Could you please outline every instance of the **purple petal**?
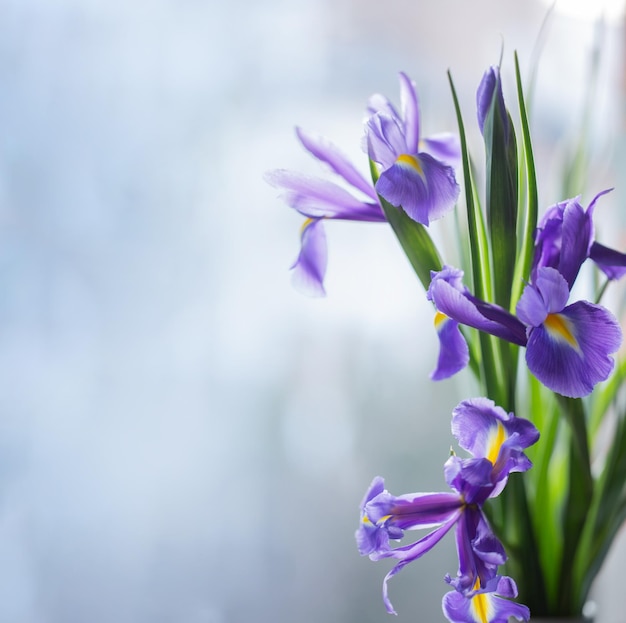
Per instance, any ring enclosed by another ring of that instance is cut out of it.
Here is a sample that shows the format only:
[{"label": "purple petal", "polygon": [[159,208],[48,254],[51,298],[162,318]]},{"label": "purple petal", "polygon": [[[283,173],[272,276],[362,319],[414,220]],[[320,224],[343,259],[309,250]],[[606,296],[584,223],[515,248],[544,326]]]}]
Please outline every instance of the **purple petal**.
[{"label": "purple petal", "polygon": [[404,135],[404,129],[401,122],[398,118],[392,117],[380,113],[370,117],[366,123],[366,127],[367,147],[369,158],[381,165],[383,169],[387,169],[393,165],[400,154],[404,154],[408,151]]},{"label": "purple petal", "polygon": [[548,267],[541,267],[537,272],[535,283],[526,286],[516,308],[517,315],[527,326],[534,327],[538,326],[544,322],[548,314],[559,313],[565,306],[569,297],[569,288],[565,279],[556,269]]},{"label": "purple petal", "polygon": [[337,147],[325,138],[320,136],[316,136],[297,127],[296,132],[299,139],[303,145],[313,156],[329,165],[332,170],[339,175],[355,188],[361,191],[367,196],[377,202],[377,196],[375,191],[371,182],[366,179]]},{"label": "purple petal", "polygon": [[472,590],[475,586],[488,586],[497,576],[498,566],[504,564],[507,558],[503,546],[494,534],[486,519],[482,510],[469,507],[456,524],[456,538],[457,552],[459,559],[459,568],[456,578],[446,577],[446,581],[458,591],[465,593]]},{"label": "purple petal", "polygon": [[429,154],[446,165],[450,166],[456,170],[460,167],[461,161],[461,149],[460,142],[458,135],[450,133],[442,133],[440,134],[432,135],[421,140],[421,146],[420,150]]},{"label": "purple petal", "polygon": [[375,508],[378,498],[369,503],[366,508],[372,520],[377,520],[387,515],[391,515],[387,523],[403,530],[429,528],[441,525],[456,513],[463,503],[458,494],[451,492],[441,493],[420,493],[408,494],[395,498],[387,508],[381,507]]},{"label": "purple petal", "polygon": [[429,295],[439,311],[460,323],[486,332],[516,344],[525,345],[524,327],[519,320],[504,310],[498,308],[502,320],[498,322],[486,318],[479,310],[477,306],[468,296],[454,287],[443,278],[439,278],[437,273],[431,282],[429,290]]},{"label": "purple petal", "polygon": [[400,156],[393,165],[382,173],[376,185],[377,192],[390,203],[396,207],[400,207],[414,220],[424,225],[429,225],[430,221],[440,218],[447,212],[453,209],[460,191],[452,168],[436,160],[426,153],[422,153],[417,156],[412,156],[405,153]]},{"label": "purple petal", "polygon": [[484,74],[477,91],[477,113],[479,128],[484,135],[484,125],[495,97],[496,104],[499,108],[507,133],[508,133],[508,116],[506,112],[502,90],[500,76],[498,67],[492,66]]},{"label": "purple petal", "polygon": [[453,623],[508,623],[511,616],[521,621],[530,621],[530,612],[527,606],[499,597],[499,590],[507,591],[506,584],[513,581],[509,578],[501,578],[498,583],[495,592],[477,591],[468,595],[455,591],[448,592],[443,598],[442,605],[444,615]]},{"label": "purple petal", "polygon": [[394,106],[386,97],[377,93],[371,96],[368,100],[366,110],[369,116],[372,116],[381,113],[389,117],[391,117],[401,121],[401,118]]},{"label": "purple petal", "polygon": [[401,72],[400,77],[401,110],[405,128],[405,140],[407,148],[407,153],[414,154],[418,152],[419,136],[419,112],[417,96],[415,84],[407,75]]},{"label": "purple petal", "polygon": [[438,311],[435,318],[435,326],[439,340],[440,347],[437,365],[436,369],[431,373],[430,378],[437,381],[448,378],[464,368],[469,361],[469,349],[466,341],[459,329],[459,323],[447,317]]},{"label": "purple petal", "polygon": [[569,397],[581,397],[589,394],[597,383],[607,379],[613,369],[614,361],[610,355],[618,350],[622,337],[620,327],[613,315],[606,308],[583,301],[579,301],[567,307],[559,314],[551,314],[542,325],[531,330],[527,347],[526,359],[529,370],[546,386],[556,392]]},{"label": "purple petal", "polygon": [[385,577],[383,583],[383,601],[388,612],[392,614],[396,614],[390,601],[388,595],[388,589],[387,585],[388,581],[408,564],[417,559],[432,549],[456,523],[461,513],[460,509],[451,519],[436,530],[428,534],[418,541],[410,545],[400,548],[396,548],[390,551],[387,557],[391,557],[399,560],[399,562]]},{"label": "purple petal", "polygon": [[570,291],[583,263],[587,259],[593,238],[592,210],[585,211],[576,199],[569,201],[565,206],[563,213],[561,250],[559,261],[558,270],[567,281]]},{"label": "purple petal", "polygon": [[444,466],[444,477],[449,486],[462,495],[465,500],[468,504],[481,503],[486,499],[493,488],[491,475],[492,477],[493,466],[491,462],[485,458],[473,458],[465,459],[454,455],[449,457]]},{"label": "purple petal", "polygon": [[626,254],[617,251],[606,247],[594,241],[591,247],[589,256],[607,276],[608,278],[613,280],[620,279],[626,272]]},{"label": "purple petal", "polygon": [[303,226],[301,236],[301,248],[298,257],[292,266],[292,282],[295,288],[304,294],[315,297],[321,297],[326,295],[323,283],[327,265],[327,247],[325,233],[321,219],[308,219]]},{"label": "purple petal", "polygon": [[287,191],[282,197],[290,206],[309,218],[319,218],[324,217],[349,220],[382,222],[386,220],[378,203],[372,203],[361,201],[336,184],[320,178],[305,175],[301,173],[284,170],[275,170],[266,174],[265,179],[271,184]]}]

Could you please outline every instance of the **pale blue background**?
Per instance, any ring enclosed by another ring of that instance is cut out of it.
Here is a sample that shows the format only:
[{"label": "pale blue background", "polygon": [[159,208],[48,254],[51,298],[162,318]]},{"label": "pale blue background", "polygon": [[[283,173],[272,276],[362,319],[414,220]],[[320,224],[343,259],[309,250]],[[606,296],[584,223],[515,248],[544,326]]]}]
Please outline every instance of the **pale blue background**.
[{"label": "pale blue background", "polygon": [[[263,171],[279,166],[318,172],[319,168],[295,143],[294,124],[327,134],[366,169],[360,146],[362,114],[367,96],[378,89],[397,99],[397,70],[406,70],[419,84],[426,133],[455,128],[445,71],[451,67],[462,99],[473,147],[481,154],[472,110],[475,89],[487,64],[497,63],[504,40],[504,76],[512,88],[512,50],[519,49],[526,75],[546,6],[528,1],[438,1],[283,0],[214,2],[199,0],[0,0],[0,623],[195,623],[389,621],[380,599],[381,580],[389,565],[359,558],[353,542],[358,503],[373,475],[382,474],[393,493],[444,488],[441,468],[450,448],[449,411],[473,390],[468,375],[435,386],[427,380],[436,355],[430,308],[387,226],[330,223],[328,227],[330,254],[327,300],[308,300],[291,290],[287,269],[297,253],[299,219],[262,180]],[[581,112],[593,32],[591,23],[555,14],[546,36],[533,115],[544,202],[560,199],[555,183]],[[594,126],[594,170],[588,193],[621,183],[623,55],[621,25],[609,24],[604,34],[605,54]],[[456,570],[452,540],[393,580],[390,593],[403,621],[439,621],[444,572]],[[611,573],[598,590],[602,623],[621,622]],[[606,226],[606,242],[616,242],[617,229]],[[444,225],[434,233],[449,246]]]}]

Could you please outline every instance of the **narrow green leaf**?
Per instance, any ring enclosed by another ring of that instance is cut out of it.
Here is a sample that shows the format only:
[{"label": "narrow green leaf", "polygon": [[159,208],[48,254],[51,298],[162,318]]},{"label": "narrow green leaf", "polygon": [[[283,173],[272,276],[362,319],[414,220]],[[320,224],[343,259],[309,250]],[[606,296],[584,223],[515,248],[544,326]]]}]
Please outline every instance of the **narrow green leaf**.
[{"label": "narrow green leaf", "polygon": [[569,424],[571,435],[569,457],[568,493],[563,514],[563,524],[564,544],[561,565],[559,593],[559,614],[577,614],[571,610],[578,599],[574,589],[574,563],[587,517],[594,490],[594,485],[591,472],[585,415],[583,404],[580,399],[567,398],[559,395],[557,397]]},{"label": "narrow green leaf", "polygon": [[[455,108],[459,130],[459,136],[461,145],[466,206],[467,212],[473,287],[475,295],[484,300],[491,300],[492,288],[489,249],[483,216],[477,199],[477,195],[471,171],[471,163],[468,151],[464,125],[458,99],[451,74],[449,71],[448,76]],[[482,380],[489,396],[499,404],[507,407],[508,397],[505,392],[506,382],[503,371],[508,368],[503,364],[501,352],[496,338],[481,332],[479,338],[481,348]]]},{"label": "narrow green leaf", "polygon": [[415,272],[426,290],[428,289],[431,279],[431,271],[439,271],[442,267],[442,262],[436,247],[427,231],[426,227],[410,218],[403,210],[392,205],[379,196],[384,213]]},{"label": "narrow green leaf", "polygon": [[[430,275],[431,271],[439,271],[442,267],[442,262],[437,249],[425,226],[413,220],[400,208],[393,206],[379,195],[379,200],[386,218],[395,234],[404,252],[426,291],[429,287],[431,279]],[[379,175],[375,163],[370,160],[370,171],[375,185]]]},{"label": "narrow green leaf", "polygon": [[524,97],[517,54],[515,52],[515,66],[517,90],[522,132],[524,161],[525,167],[526,195],[525,218],[521,248],[514,274],[511,307],[517,304],[524,284],[524,280],[529,278],[534,248],[534,238],[538,216],[538,199],[536,175],[528,118]]}]

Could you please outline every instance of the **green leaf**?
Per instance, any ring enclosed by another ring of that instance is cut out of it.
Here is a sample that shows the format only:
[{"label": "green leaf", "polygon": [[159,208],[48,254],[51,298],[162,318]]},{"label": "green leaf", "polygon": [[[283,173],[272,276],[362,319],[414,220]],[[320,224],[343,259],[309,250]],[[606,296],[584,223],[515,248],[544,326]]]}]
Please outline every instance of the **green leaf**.
[{"label": "green leaf", "polygon": [[[378,197],[385,215],[415,272],[426,290],[428,289],[431,279],[430,275],[431,271],[440,271],[442,267],[442,261],[436,247],[427,231],[426,227],[410,218],[401,208],[395,207],[379,195]],[[370,159],[370,171],[374,185],[378,181],[379,174],[375,163]]]},{"label": "green leaf", "polygon": [[569,456],[569,468],[568,491],[563,516],[563,525],[564,543],[561,564],[559,595],[559,614],[576,614],[576,606],[579,596],[574,587],[574,564],[587,518],[590,503],[593,498],[594,484],[591,472],[585,414],[582,400],[569,398],[557,395],[559,402],[568,421],[571,434]]},{"label": "green leaf", "polygon": [[525,217],[521,247],[513,278],[511,307],[515,306],[519,299],[524,283],[524,279],[528,279],[534,251],[534,238],[538,216],[538,199],[536,175],[529,125],[521,79],[517,53],[515,53],[515,60],[516,80],[523,141],[524,169],[526,184],[526,196]]},{"label": "green leaf", "polygon": [[385,215],[418,277],[427,291],[431,280],[431,271],[440,271],[442,267],[442,262],[436,247],[425,227],[410,218],[402,209],[394,207],[379,196]]}]

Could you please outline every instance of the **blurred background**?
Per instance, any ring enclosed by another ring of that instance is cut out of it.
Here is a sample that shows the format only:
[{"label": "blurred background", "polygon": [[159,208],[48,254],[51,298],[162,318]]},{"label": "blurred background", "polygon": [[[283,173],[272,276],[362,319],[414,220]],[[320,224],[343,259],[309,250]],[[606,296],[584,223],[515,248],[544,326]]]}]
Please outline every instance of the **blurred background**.
[{"label": "blurred background", "polygon": [[[539,0],[423,0],[333,0],[0,0],[0,623],[195,623],[389,621],[380,598],[382,578],[391,565],[359,558],[353,538],[361,498],[372,478],[380,473],[393,493],[442,489],[452,407],[475,391],[467,373],[436,385],[427,380],[437,355],[431,308],[387,226],[336,222],[327,227],[330,252],[326,299],[307,299],[291,289],[288,269],[297,254],[300,220],[263,180],[263,172],[277,167],[319,173],[319,165],[296,144],[295,124],[328,136],[367,171],[360,145],[365,102],[374,91],[398,100],[397,72],[404,69],[419,84],[424,134],[456,129],[445,70],[452,70],[477,159],[482,158],[474,116],[474,93],[484,70],[503,56],[503,76],[514,118],[513,51],[517,49],[525,78],[540,58],[531,105],[542,206],[561,199],[559,181],[575,149],[586,96],[593,95],[588,176],[578,180],[587,202],[599,189],[618,187],[602,204],[603,243],[619,244],[619,225],[624,225],[624,56],[622,3],[558,0],[542,30],[550,4]],[[390,592],[401,621],[442,621],[443,574],[456,571],[453,539],[449,539],[391,581]],[[622,538],[595,590],[599,623],[624,622],[622,583],[626,550]],[[596,84],[590,72],[594,45],[602,57]],[[433,228],[445,245],[444,229]]]}]

